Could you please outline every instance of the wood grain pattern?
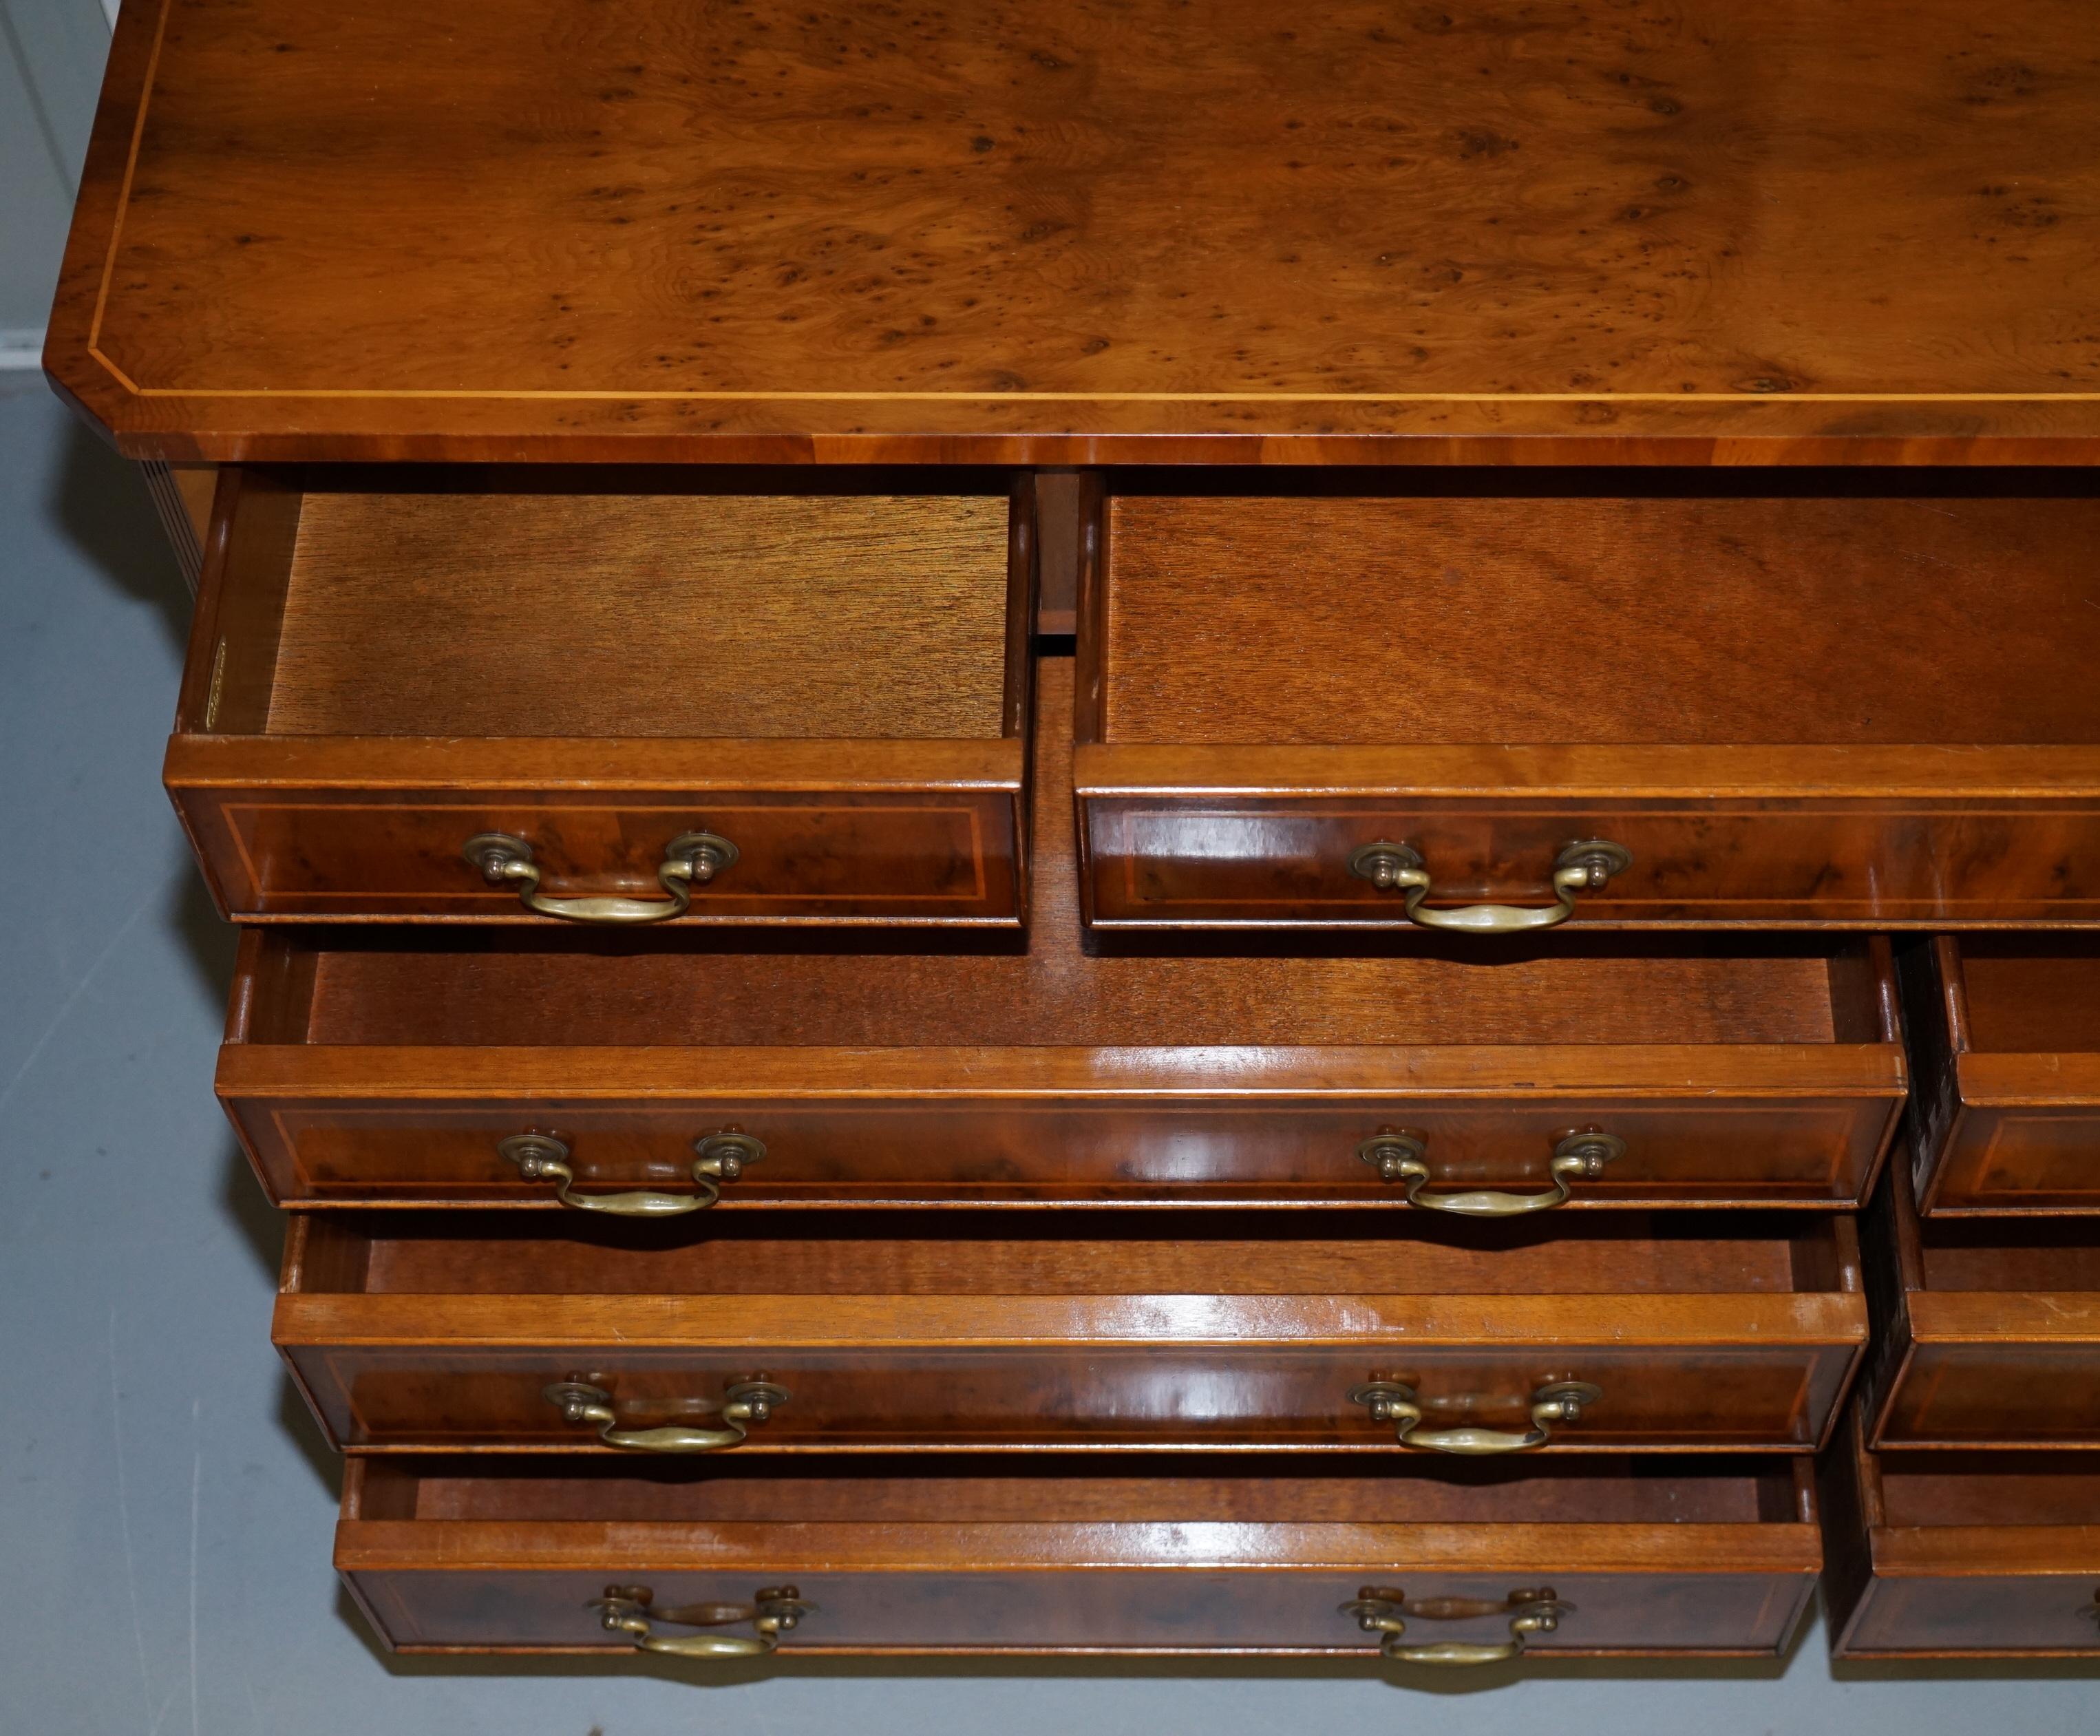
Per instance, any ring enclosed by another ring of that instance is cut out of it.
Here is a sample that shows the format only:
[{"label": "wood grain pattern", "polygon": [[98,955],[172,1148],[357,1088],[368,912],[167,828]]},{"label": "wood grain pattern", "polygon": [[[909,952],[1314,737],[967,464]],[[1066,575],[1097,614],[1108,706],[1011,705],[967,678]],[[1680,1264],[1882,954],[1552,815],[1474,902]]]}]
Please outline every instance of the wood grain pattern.
[{"label": "wood grain pattern", "polygon": [[951,1460],[932,1473],[883,1461],[840,1467],[721,1462],[668,1468],[567,1460],[363,1459],[346,1478],[335,1558],[382,1637],[394,1650],[607,1650],[585,1603],[613,1582],[646,1573],[659,1608],[739,1598],[788,1577],[818,1610],[788,1641],[788,1652],[1375,1654],[1336,1608],[1365,1584],[1394,1585],[1416,1604],[1410,1630],[1423,1637],[1505,1638],[1507,1619],[1436,1606],[1436,1597],[1503,1602],[1514,1589],[1548,1584],[1572,1610],[1538,1650],[1573,1656],[1770,1652],[1785,1645],[1819,1562],[1812,1491],[1798,1469],[1792,1478],[1727,1458],[1656,1470],[1617,1459],[1490,1466],[1408,1462],[1369,1475],[1270,1461],[1205,1473],[1157,1462],[1133,1475],[1049,1458],[1017,1477],[999,1463]]},{"label": "wood grain pattern", "polygon": [[1927,1216],[2100,1212],[2100,951],[2073,936],[1942,936],[1908,952],[1903,964],[1909,1034],[1922,1111],[1916,1133],[1915,1186]]},{"label": "wood grain pattern", "polygon": [[2100,741],[2081,674],[2100,653],[2100,612],[2087,606],[2100,499],[1740,493],[1706,495],[1471,495],[1458,497],[1118,493],[1110,497],[1104,647],[1103,743],[1216,744],[2074,744]]},{"label": "wood grain pattern", "polygon": [[2100,104],[2083,0],[2043,0],[1987,15],[1957,0],[1857,0],[1839,23],[1815,0],[1699,0],[1639,15],[1564,1],[1405,13],[1355,0],[1283,24],[1252,0],[1189,11],[987,0],[933,14],[880,4],[843,13],[636,0],[582,10],[552,0],[454,17],[399,5],[346,12],[277,0],[157,0],[130,8],[117,35],[51,329],[53,377],[137,454],[215,458],[601,457],[1022,462],[2089,462],[2100,429],[2099,374],[2080,289],[2093,247],[2083,180]]},{"label": "wood grain pattern", "polygon": [[528,1129],[561,1136],[585,1184],[686,1188],[695,1137],[733,1126],[764,1140],[769,1155],[727,1191],[724,1205],[1160,1202],[1392,1204],[1400,1197],[1354,1155],[1361,1142],[1388,1124],[1424,1132],[1443,1182],[1541,1188],[1556,1138],[1593,1124],[1628,1141],[1627,1154],[1577,1194],[1582,1207],[1667,1202],[1833,1204],[1860,1198],[1905,1093],[1886,945],[1880,941],[1569,939],[1544,946],[1358,945],[1321,958],[1277,956],[1273,949],[1089,952],[1079,926],[1067,760],[1070,663],[1047,660],[1042,682],[1042,766],[1034,796],[1035,913],[1023,952],[651,944],[416,941],[376,932],[259,937],[243,952],[237,999],[251,1016],[222,1054],[218,1089],[276,1199],[301,1202],[550,1203],[495,1154],[503,1136]]},{"label": "wood grain pattern", "polygon": [[[1867,1336],[1845,1221],[1798,1216],[1777,1226],[1701,1214],[1695,1227],[1614,1213],[1542,1227],[1424,1225],[1406,1238],[1348,1236],[1307,1213],[1175,1225],[1071,1215],[989,1226],[955,1213],[919,1223],[805,1221],[787,1234],[753,1214],[707,1228],[581,1226],[558,1239],[458,1213],[308,1216],[289,1257],[272,1332],[333,1441],[360,1450],[609,1451],[545,1399],[549,1382],[580,1377],[612,1393],[619,1415],[651,1425],[706,1415],[729,1383],[764,1376],[794,1394],[737,1452],[1222,1450],[1395,1453],[1402,1450],[1348,1394],[1370,1378],[1406,1380],[1436,1420],[1524,1429],[1533,1391],[1553,1379],[1592,1380],[1606,1394],[1542,1451],[1815,1450]],[[369,1243],[362,1262],[318,1252],[338,1241]]]},{"label": "wood grain pattern", "polygon": [[1008,505],[1004,497],[774,497],[372,493],[310,492],[299,519],[267,733],[301,735],[995,739],[1004,733]]},{"label": "wood grain pattern", "polygon": [[1821,1480],[1827,1566],[1824,1584],[1833,1654],[1841,1658],[2099,1657],[2100,1562],[2100,1468],[2089,1455],[1875,1452],[1864,1447],[1862,1422],[1851,1419],[1824,1461]]}]

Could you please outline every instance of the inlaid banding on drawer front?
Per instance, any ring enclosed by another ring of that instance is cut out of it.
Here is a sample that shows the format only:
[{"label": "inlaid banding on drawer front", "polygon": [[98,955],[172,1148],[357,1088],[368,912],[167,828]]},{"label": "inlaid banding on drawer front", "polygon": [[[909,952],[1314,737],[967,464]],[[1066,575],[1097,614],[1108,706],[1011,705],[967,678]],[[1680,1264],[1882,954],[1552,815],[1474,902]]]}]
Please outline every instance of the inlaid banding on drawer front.
[{"label": "inlaid banding on drawer front", "polygon": [[1520,1429],[1540,1387],[1578,1380],[1602,1394],[1551,1434],[1551,1451],[1815,1447],[1866,1335],[1849,1225],[1842,1219],[1594,1217],[1557,1231],[1525,1224],[1445,1226],[1426,1215],[1410,1237],[1348,1238],[1304,1213],[1280,1226],[1258,1214],[1208,1214],[1168,1239],[1157,1226],[1072,1214],[996,1231],[959,1214],[886,1220],[878,1235],[853,1219],[801,1220],[792,1233],[750,1216],[712,1223],[698,1240],[672,1225],[587,1226],[554,1240],[514,1218],[475,1228],[448,1214],[378,1213],[302,1218],[291,1240],[274,1332],[334,1438],[366,1450],[605,1448],[550,1394],[564,1382],[595,1388],[623,1430],[704,1424],[738,1385],[764,1381],[786,1392],[737,1453],[1008,1448],[1396,1451],[1395,1434],[1354,1396],[1366,1382],[1403,1382],[1433,1429]]},{"label": "inlaid banding on drawer front", "polygon": [[1011,833],[1012,797],[996,790],[942,805],[871,795],[849,805],[801,799],[754,803],[748,795],[638,797],[609,805],[522,794],[377,804],[351,800],[222,802],[218,811],[258,915],[381,918],[407,908],[429,918],[472,917],[533,922],[515,894],[462,870],[461,840],[492,832],[529,840],[547,888],[612,885],[647,890],[666,841],[702,819],[737,842],[736,881],[710,891],[694,915],[710,920],[809,915],[841,905],[911,915],[944,907],[965,915],[989,909],[1013,887],[1012,863],[1006,855],[989,864],[986,833]]},{"label": "inlaid banding on drawer front", "polygon": [[[1035,569],[1030,481],[973,473],[937,494],[921,479],[885,494],[829,480],[798,493],[731,494],[706,475],[400,472],[377,492],[368,479],[320,470],[227,472],[178,724],[164,772],[223,910],[244,919],[476,921],[1019,925],[1025,911],[1023,802],[1033,667],[1027,652]],[[695,834],[709,846],[673,888],[661,875]]]},{"label": "inlaid banding on drawer front", "polygon": [[[2100,753],[2032,749],[2039,762],[2012,772],[2048,792],[2013,806],[1994,784],[1965,780],[1979,767],[1944,763],[1942,780],[1922,796],[1825,793],[1827,785],[1865,781],[1872,774],[1818,767],[1819,749],[1772,750],[1774,791],[1746,801],[1724,793],[1742,768],[1714,751],[1630,749],[1617,752],[1617,789],[1562,796],[1511,784],[1507,755],[1484,751],[1471,769],[1475,794],[1396,793],[1339,804],[1202,790],[1205,767],[1134,769],[1140,749],[1118,755],[1082,746],[1078,760],[1082,807],[1087,815],[1091,920],[1100,925],[1410,925],[1399,903],[1350,870],[1355,853],[1380,840],[1401,840],[1430,867],[1432,908],[1497,901],[1551,907],[1550,869],[1572,839],[1604,837],[1630,852],[1631,864],[1580,898],[1576,920],[1590,926],[1908,927],[2082,922],[2100,919]],[[1352,778],[1343,749],[1330,766],[1303,766],[1308,789]],[[1182,785],[1171,798],[1127,793],[1127,780],[1151,775]],[[1648,794],[1657,785],[1681,786],[1682,795]]]},{"label": "inlaid banding on drawer front", "polygon": [[1242,497],[1142,477],[1093,479],[1086,496],[1099,547],[1082,592],[1077,769],[1090,921],[1104,927],[1556,926],[1957,926],[2100,921],[2100,738],[2079,673],[2100,651],[2086,571],[2100,501],[2064,492],[2032,499],[1807,482],[1757,491],[1723,480],[1609,492],[1571,478],[1563,495],[1496,483],[1442,499],[1389,488],[1343,498],[1323,483]]},{"label": "inlaid banding on drawer front", "polygon": [[811,1611],[782,1641],[783,1651],[1260,1653],[1375,1658],[1378,1645],[1341,1608],[1370,1584],[1405,1601],[1411,1635],[1484,1644],[1505,1640],[1511,1597],[1547,1588],[1568,1613],[1525,1649],[1567,1655],[1773,1651],[1786,1643],[1820,1562],[1805,1464],[1710,1458],[1647,1472],[1610,1458],[1494,1465],[1413,1460],[1373,1470],[1274,1460],[1208,1472],[1171,1460],[1076,1461],[1045,1455],[1021,1473],[964,1457],[922,1469],[894,1460],[711,1462],[668,1469],[601,1461],[407,1457],[354,1460],[346,1483],[336,1561],[387,1642],[401,1650],[601,1650],[628,1642],[598,1630],[591,1607],[609,1583],[646,1584],[653,1610],[748,1601],[755,1587],[790,1584]]},{"label": "inlaid banding on drawer front", "polygon": [[[655,1099],[590,1099],[572,1093],[456,1107],[427,1100],[406,1081],[390,1085],[385,1105],[328,1102],[267,1109],[223,1073],[221,1087],[242,1097],[241,1122],[289,1196],[341,1204],[380,1200],[557,1204],[505,1164],[497,1146],[520,1129],[550,1128],[571,1149],[583,1185],[678,1186],[686,1182],[696,1142],[717,1132],[758,1133],[765,1157],[718,1202],[721,1207],[1093,1203],[1244,1204],[1264,1195],[1273,1204],[1395,1206],[1404,1195],[1365,1168],[1360,1152],[1380,1127],[1400,1119],[1429,1141],[1440,1186],[1540,1166],[1565,1128],[1595,1124],[1616,1129],[1629,1153],[1567,1202],[1577,1209],[1639,1202],[1667,1189],[1675,1203],[1824,1205],[1839,1197],[1886,1123],[1887,1093],[1868,1085],[1854,1101],[1717,1102],[1693,1091],[1666,1108],[1641,1095],[1469,1093],[1447,1107],[1419,1085],[1339,1109],[1321,1097],[1264,1102],[1251,1085],[1216,1107],[1135,1094],[1090,1105],[1080,1089],[1040,1102],[979,1099],[954,1084],[968,1058],[946,1057],[960,1071],[910,1102],[863,1098],[834,1106],[781,1098],[691,1096],[674,1108]],[[1699,1174],[1670,1173],[1675,1154],[1696,1149]]]}]

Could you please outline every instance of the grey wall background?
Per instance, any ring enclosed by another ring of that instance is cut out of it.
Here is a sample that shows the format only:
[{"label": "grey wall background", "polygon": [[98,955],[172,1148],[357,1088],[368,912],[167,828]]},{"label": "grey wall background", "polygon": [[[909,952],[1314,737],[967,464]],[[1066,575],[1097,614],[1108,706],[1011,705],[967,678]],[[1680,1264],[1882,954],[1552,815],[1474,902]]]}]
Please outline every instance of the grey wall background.
[{"label": "grey wall background", "polygon": [[19,368],[38,349],[92,114],[117,0],[0,0],[0,369]]},{"label": "grey wall background", "polygon": [[[633,1736],[713,1725],[757,1733],[1149,1732],[1156,1735],[1395,1729],[1423,1719],[1469,1729],[1746,1736],[1829,1730],[2081,1734],[2095,1728],[2100,1666],[1962,1667],[1833,1672],[1819,1626],[1784,1664],[1723,1667],[1565,1665],[1416,1683],[1365,1667],[792,1663],[710,1673],[623,1659],[498,1664],[387,1659],[339,1593],[329,1564],[339,1469],[284,1380],[267,1338],[281,1227],[247,1172],[210,1089],[233,940],[212,915],[157,780],[190,604],[135,473],[68,417],[33,373],[0,373],[0,1731],[141,1735]],[[5,272],[0,324],[41,325],[64,215],[13,184],[55,161],[68,188],[94,90],[76,55],[103,29],[97,0],[0,0],[11,68],[55,67],[27,131],[15,89],[0,87],[0,258]]]}]

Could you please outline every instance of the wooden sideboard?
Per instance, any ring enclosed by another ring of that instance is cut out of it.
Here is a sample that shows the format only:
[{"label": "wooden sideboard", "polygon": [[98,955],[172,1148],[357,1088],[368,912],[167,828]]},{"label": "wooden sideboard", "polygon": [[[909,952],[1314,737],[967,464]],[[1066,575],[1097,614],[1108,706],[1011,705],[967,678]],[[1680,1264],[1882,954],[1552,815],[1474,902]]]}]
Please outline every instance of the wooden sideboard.
[{"label": "wooden sideboard", "polygon": [[121,16],[46,353],[54,385],[147,470],[199,598],[165,779],[221,913],[244,927],[217,1088],[263,1189],[290,1214],[273,1340],[346,1467],[336,1564],[382,1640],[408,1651],[1167,1654],[1382,1655],[1403,1670],[1576,1656],[1779,1654],[1820,1579],[1842,1654],[2091,1654],[2100,1382],[2100,612],[2091,590],[2100,400],[2086,168],[2100,142],[2100,26],[2083,0],[1517,7],[1159,7],[993,0],[936,11],[523,0],[465,10],[135,0]]}]

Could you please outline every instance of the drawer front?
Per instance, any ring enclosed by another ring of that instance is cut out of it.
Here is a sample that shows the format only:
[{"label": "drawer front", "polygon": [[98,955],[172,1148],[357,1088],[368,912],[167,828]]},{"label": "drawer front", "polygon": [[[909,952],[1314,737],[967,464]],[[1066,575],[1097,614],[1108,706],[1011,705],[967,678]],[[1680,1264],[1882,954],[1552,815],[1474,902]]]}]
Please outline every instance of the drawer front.
[{"label": "drawer front", "polygon": [[1868,1584],[1851,1626],[1838,1650],[1840,1656],[1914,1654],[1939,1654],[1977,1653],[2100,1658],[2100,1601],[2094,1590],[2100,1579],[2100,1559],[2092,1570],[2080,1574],[1961,1572],[1942,1577],[1895,1576],[1878,1571]]},{"label": "drawer front", "polygon": [[507,790],[455,793],[371,785],[354,788],[173,785],[176,799],[223,910],[234,917],[514,922],[551,925],[562,920],[525,908],[515,887],[493,884],[462,855],[466,841],[481,833],[505,833],[528,845],[543,898],[613,894],[652,900],[664,897],[656,872],[673,838],[696,830],[717,834],[736,846],[736,860],[694,892],[685,923],[955,923],[1016,925],[1021,912],[1017,827],[1019,744],[1006,787],[978,790],[791,794],[713,788],[559,793],[522,783]]},{"label": "drawer front", "polygon": [[236,1089],[226,1103],[277,1199],[302,1204],[390,1201],[556,1204],[551,1183],[528,1181],[498,1151],[504,1139],[528,1131],[560,1140],[580,1192],[643,1188],[690,1193],[696,1140],[730,1130],[760,1140],[765,1156],[721,1190],[722,1205],[1153,1200],[1387,1206],[1402,1204],[1405,1186],[1385,1183],[1358,1151],[1396,1125],[1423,1136],[1432,1177],[1427,1194],[1486,1188],[1544,1195],[1555,1149],[1571,1129],[1603,1129],[1626,1146],[1598,1176],[1573,1181],[1568,1207],[1689,1204],[1851,1205],[1879,1153],[1900,1098],[1713,1099],[1657,1105],[1604,1096],[1482,1098],[1457,1109],[1401,1097],[1361,1106],[1302,1102],[1206,1107],[1142,1101],[1105,1107],[1067,1102],[865,1101],[836,1106],[751,1099],[582,1101],[553,1095],[476,1102],[243,1096]]},{"label": "drawer front", "polygon": [[[638,1349],[616,1339],[519,1348],[523,1311],[491,1308],[487,1325],[460,1327],[458,1344],[395,1348],[368,1341],[314,1342],[299,1310],[280,1306],[278,1338],[331,1435],[341,1446],[370,1449],[605,1449],[594,1425],[569,1423],[546,1389],[576,1380],[601,1390],[622,1430],[686,1425],[710,1429],[730,1386],[763,1378],[790,1394],[736,1451],[1283,1447],[1376,1452],[1397,1451],[1396,1432],[1350,1395],[1374,1378],[1414,1387],[1427,1431],[1478,1426],[1523,1438],[1533,1394],[1559,1380],[1586,1380],[1603,1391],[1577,1420],[1553,1428],[1551,1450],[1814,1449],[1821,1441],[1856,1349],[1855,1344],[1629,1347],[1602,1332],[1590,1339],[1490,1349],[1388,1346],[1210,1348],[1173,1318],[1210,1302],[1222,1337],[1234,1312],[1255,1313],[1262,1299],[1118,1298],[1140,1342],[1046,1341],[970,1349],[915,1346]],[[762,1344],[769,1297],[719,1301]],[[663,1341],[663,1322],[635,1306],[633,1337]],[[838,1337],[854,1332],[850,1297],[836,1306]],[[1637,1320],[1640,1299],[1622,1298],[1621,1317]],[[1020,1341],[1025,1327],[999,1328]]]},{"label": "drawer front", "polygon": [[[2068,1101],[2014,1107],[1971,1103],[1965,1093],[1963,1104],[1939,1149],[1937,1168],[1920,1176],[1918,1187],[1934,1213],[2100,1211],[2100,1101],[2081,1103]],[[1960,1069],[1965,1086],[1972,1070],[1965,1056]]]},{"label": "drawer front", "polygon": [[1423,903],[1433,908],[1485,902],[1553,908],[1552,866],[1573,840],[1606,839],[1626,848],[1633,860],[1599,890],[1579,893],[1572,922],[1600,926],[1902,926],[2100,921],[2100,803],[2045,799],[1892,799],[1555,797],[1290,798],[1123,794],[1082,787],[1090,920],[1102,925],[1288,926],[1359,924],[1407,926],[1401,897],[1350,872],[1351,857],[1373,841],[1405,843],[1418,852],[1432,882]]},{"label": "drawer front", "polygon": [[1874,1442],[1877,1447],[1976,1446],[2100,1447],[2100,1309],[2087,1307],[2096,1335],[2085,1342],[2024,1343],[2010,1334],[2001,1340],[1962,1344],[1915,1344],[1884,1404]]},{"label": "drawer front", "polygon": [[[1339,1610],[1370,1582],[1383,1587],[1401,1575],[1410,1602],[1494,1609],[1515,1592],[1540,1589],[1539,1570],[1518,1562],[1495,1575],[1414,1570],[1404,1557],[1314,1570],[1065,1566],[1074,1538],[1045,1535],[1041,1568],[995,1572],[902,1567],[884,1571],[839,1571],[823,1543],[845,1527],[779,1526],[778,1565],[730,1572],[654,1570],[611,1553],[596,1569],[405,1570],[346,1566],[346,1577],[383,1636],[396,1648],[624,1651],[628,1643],[605,1634],[593,1605],[611,1586],[645,1582],[658,1611],[704,1603],[748,1605],[759,1589],[787,1582],[812,1609],[781,1641],[781,1654],[845,1651],[1201,1651],[1309,1653],[1375,1659],[1378,1648]],[[1784,1644],[1812,1578],[1780,1572],[1554,1574],[1548,1588],[1566,1608],[1554,1632],[1529,1637],[1525,1650],[1552,1654],[1773,1652]],[[1507,1642],[1508,1615],[1493,1613],[1408,1619],[1409,1641]],[[1088,1526],[1132,1535],[1093,1540],[1142,1562],[1189,1554],[1187,1535],[1224,1526]],[[707,1631],[748,1634],[748,1626],[707,1630],[660,1623],[655,1630],[668,1637]],[[405,1529],[368,1523],[358,1535]],[[1292,1527],[1233,1526],[1254,1535]],[[1288,1553],[1293,1538],[1268,1539]]]}]

